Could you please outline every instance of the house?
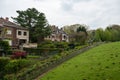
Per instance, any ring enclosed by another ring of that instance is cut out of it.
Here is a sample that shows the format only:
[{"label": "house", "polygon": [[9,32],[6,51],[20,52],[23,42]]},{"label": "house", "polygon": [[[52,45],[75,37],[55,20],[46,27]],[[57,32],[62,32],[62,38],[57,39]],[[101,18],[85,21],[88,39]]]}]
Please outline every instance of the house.
[{"label": "house", "polygon": [[64,32],[62,28],[60,29],[57,27],[53,25],[54,26],[50,26],[51,31],[52,31],[51,35],[46,37],[45,40],[48,40],[61,42],[62,41],[69,42],[69,36]]},{"label": "house", "polygon": [[9,18],[6,17],[4,20],[4,18],[0,18],[0,39],[4,40],[9,42],[9,45],[13,47],[17,47],[22,44],[27,43],[29,43],[29,30],[26,28],[20,26],[14,23],[9,21]]}]

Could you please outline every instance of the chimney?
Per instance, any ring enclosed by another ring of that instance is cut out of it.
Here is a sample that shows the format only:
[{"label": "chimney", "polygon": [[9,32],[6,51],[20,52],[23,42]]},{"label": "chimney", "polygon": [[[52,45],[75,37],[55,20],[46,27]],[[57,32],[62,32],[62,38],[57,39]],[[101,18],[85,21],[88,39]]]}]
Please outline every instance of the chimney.
[{"label": "chimney", "polygon": [[0,19],[5,19],[2,17],[0,17]]},{"label": "chimney", "polygon": [[9,21],[9,18],[7,17],[4,19],[7,21]]},{"label": "chimney", "polygon": [[53,26],[53,30],[55,30],[56,26],[55,28],[55,25],[51,25]]}]

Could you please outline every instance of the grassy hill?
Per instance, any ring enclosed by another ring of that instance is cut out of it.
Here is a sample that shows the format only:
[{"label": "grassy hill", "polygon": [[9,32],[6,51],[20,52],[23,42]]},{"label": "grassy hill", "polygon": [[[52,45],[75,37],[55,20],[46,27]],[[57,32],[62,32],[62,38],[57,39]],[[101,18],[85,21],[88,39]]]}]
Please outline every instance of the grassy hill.
[{"label": "grassy hill", "polygon": [[88,51],[83,54],[81,54],[75,57],[70,60],[63,63],[63,64],[52,70],[43,76],[40,80],[120,80],[120,42],[113,42],[115,43],[111,43],[103,44]]}]

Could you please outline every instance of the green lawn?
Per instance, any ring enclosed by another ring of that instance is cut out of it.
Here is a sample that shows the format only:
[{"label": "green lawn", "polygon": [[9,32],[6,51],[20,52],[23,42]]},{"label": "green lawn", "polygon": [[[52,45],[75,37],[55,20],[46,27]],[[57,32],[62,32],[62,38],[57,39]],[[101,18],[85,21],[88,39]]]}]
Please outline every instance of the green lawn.
[{"label": "green lawn", "polygon": [[56,68],[52,70],[43,76],[40,80],[120,80],[120,42],[113,42],[115,43],[111,43],[103,44],[97,47],[93,48],[90,50],[71,59],[71,60],[65,62]]}]

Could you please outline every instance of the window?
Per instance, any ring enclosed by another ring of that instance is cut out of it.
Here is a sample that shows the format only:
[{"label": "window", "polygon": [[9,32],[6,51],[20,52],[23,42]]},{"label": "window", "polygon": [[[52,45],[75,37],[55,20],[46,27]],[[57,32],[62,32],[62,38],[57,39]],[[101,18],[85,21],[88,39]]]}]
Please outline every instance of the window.
[{"label": "window", "polygon": [[52,37],[53,38],[54,38],[53,34]]},{"label": "window", "polygon": [[21,35],[22,34],[21,31],[18,31],[18,35]]},{"label": "window", "polygon": [[28,35],[27,34],[27,32],[24,32],[24,36]]},{"label": "window", "polygon": [[2,28],[0,28],[0,36],[2,33]]},{"label": "window", "polygon": [[63,36],[65,40],[66,38],[65,34],[64,36]]},{"label": "window", "polygon": [[49,38],[51,38],[50,35]]},{"label": "window", "polygon": [[0,31],[0,36],[2,33],[2,31]]},{"label": "window", "polygon": [[7,30],[7,34],[12,34],[12,31],[11,30]]}]

